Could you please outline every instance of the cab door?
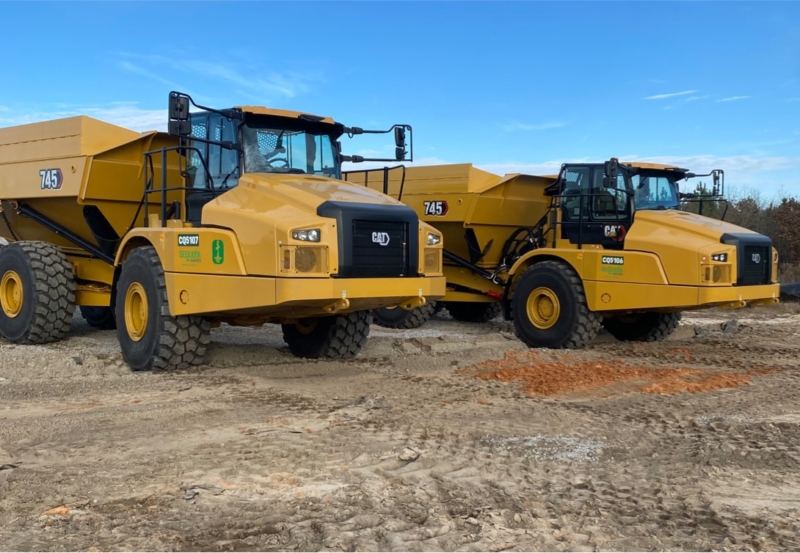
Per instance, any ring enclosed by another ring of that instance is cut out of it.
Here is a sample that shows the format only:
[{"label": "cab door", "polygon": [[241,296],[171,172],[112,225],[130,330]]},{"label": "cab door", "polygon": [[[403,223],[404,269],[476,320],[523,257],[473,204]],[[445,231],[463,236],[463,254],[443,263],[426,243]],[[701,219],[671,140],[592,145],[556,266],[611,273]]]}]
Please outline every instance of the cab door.
[{"label": "cab door", "polygon": [[571,165],[566,168],[564,174],[564,188],[562,194],[562,238],[568,239],[571,244],[582,245],[600,245],[609,249],[622,249],[624,245],[624,238],[632,220],[632,203],[628,191],[625,174],[620,170],[614,179],[607,179],[603,165]]}]

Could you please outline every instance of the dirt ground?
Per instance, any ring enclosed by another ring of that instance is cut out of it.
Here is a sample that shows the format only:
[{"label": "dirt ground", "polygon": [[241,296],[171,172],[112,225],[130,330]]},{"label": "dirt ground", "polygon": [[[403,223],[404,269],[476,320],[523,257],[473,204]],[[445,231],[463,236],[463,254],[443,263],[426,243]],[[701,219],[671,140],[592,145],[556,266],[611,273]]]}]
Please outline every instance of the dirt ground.
[{"label": "dirt ground", "polygon": [[577,550],[800,550],[800,308],[786,305],[734,312],[706,311],[688,315],[668,342],[624,344],[602,334],[590,348],[580,351],[527,350],[513,335],[510,325],[498,320],[486,325],[457,323],[444,313],[419,330],[395,331],[373,326],[369,343],[357,359],[345,362],[309,362],[290,357],[277,327],[216,329],[208,367],[171,373],[132,373],[122,362],[114,332],[93,330],[77,315],[68,341],[46,347],[0,344],[0,550],[352,550]]}]

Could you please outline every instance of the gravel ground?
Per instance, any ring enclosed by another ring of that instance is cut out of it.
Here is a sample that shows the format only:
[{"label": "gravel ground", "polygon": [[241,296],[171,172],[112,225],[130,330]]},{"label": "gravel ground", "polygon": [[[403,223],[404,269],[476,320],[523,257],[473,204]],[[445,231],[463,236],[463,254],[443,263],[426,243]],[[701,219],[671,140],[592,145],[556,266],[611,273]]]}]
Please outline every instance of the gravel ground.
[{"label": "gravel ground", "polygon": [[675,334],[662,343],[620,343],[603,334],[588,349],[574,352],[525,349],[502,320],[483,325],[459,323],[442,314],[419,330],[395,331],[373,326],[369,343],[356,359],[345,362],[309,362],[290,357],[277,327],[215,329],[208,365],[191,371],[137,374],[123,364],[114,332],[91,330],[78,315],[67,341],[43,347],[0,344],[0,550],[185,550],[208,551],[261,550],[481,550],[800,550],[800,411],[798,406],[800,310],[790,305],[734,312],[708,311],[687,315]]}]

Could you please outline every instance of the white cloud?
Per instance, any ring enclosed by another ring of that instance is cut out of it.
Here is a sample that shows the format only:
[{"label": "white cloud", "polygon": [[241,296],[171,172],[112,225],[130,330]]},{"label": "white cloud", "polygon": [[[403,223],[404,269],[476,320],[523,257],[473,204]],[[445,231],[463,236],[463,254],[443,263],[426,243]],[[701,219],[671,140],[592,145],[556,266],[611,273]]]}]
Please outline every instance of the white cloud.
[{"label": "white cloud", "polygon": [[683,100],[686,102],[698,101],[699,100],[705,99],[711,97],[708,95],[704,95],[702,96],[692,96]]},{"label": "white cloud", "polygon": [[122,68],[183,90],[151,68],[163,67],[172,73],[178,72],[192,77],[220,81],[236,87],[241,90],[242,95],[246,95],[261,103],[266,103],[277,97],[292,98],[309,90],[309,83],[319,78],[315,75],[294,73],[265,72],[249,67],[246,72],[236,68],[234,62],[229,59],[222,62],[181,58],[170,58],[158,55],[145,56],[130,54],[121,54],[126,58],[137,60],[137,65],[123,59],[118,65]]},{"label": "white cloud", "polygon": [[503,130],[508,131],[533,131],[544,130],[563,127],[565,123],[559,122],[551,122],[540,124],[526,124],[518,122],[513,122],[508,124],[502,125]]},{"label": "white cloud", "polygon": [[717,102],[728,102],[741,100],[750,98],[750,96],[733,96],[731,97],[724,98],[717,100],[715,101]]},{"label": "white cloud", "polygon": [[129,102],[118,102],[99,106],[73,107],[65,109],[35,111],[20,113],[14,111],[4,112],[9,114],[0,116],[0,126],[10,126],[75,116],[80,115],[86,115],[110,123],[137,131],[158,130],[166,131],[167,123],[167,110],[153,110],[140,108],[137,103]]},{"label": "white cloud", "polygon": [[650,96],[643,98],[646,100],[653,100],[664,99],[679,96],[693,94],[697,91],[695,90],[680,91],[682,92],[661,94]]}]

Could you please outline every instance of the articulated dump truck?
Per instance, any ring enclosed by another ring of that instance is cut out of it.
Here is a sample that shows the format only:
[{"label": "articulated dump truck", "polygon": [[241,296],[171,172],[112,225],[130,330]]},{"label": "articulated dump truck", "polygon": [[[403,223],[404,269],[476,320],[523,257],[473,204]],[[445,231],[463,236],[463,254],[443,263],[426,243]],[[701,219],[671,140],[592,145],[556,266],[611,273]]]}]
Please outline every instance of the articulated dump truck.
[{"label": "articulated dump truck", "polygon": [[[447,293],[441,300],[454,318],[464,321],[488,321],[501,313],[513,321],[518,337],[530,347],[582,348],[603,328],[620,340],[652,341],[665,338],[677,327],[682,311],[711,307],[734,308],[777,303],[779,295],[777,280],[778,255],[769,238],[729,223],[680,210],[681,201],[692,201],[692,194],[680,193],[678,183],[685,178],[713,176],[713,198],[720,198],[725,175],[719,170],[700,176],[678,167],[644,163],[620,163],[615,159],[599,164],[564,164],[558,176],[497,175],[463,164],[346,172],[347,181],[386,191],[402,200],[443,235]],[[385,308],[376,313],[376,321],[389,327],[410,328],[423,324],[436,308],[430,303],[410,312]]]},{"label": "articulated dump truck", "polygon": [[124,360],[135,370],[183,367],[202,363],[212,327],[223,322],[234,325],[281,324],[290,351],[299,357],[342,358],[354,356],[367,340],[372,311],[383,306],[409,310],[445,295],[441,235],[411,209],[386,195],[341,181],[341,160],[360,161],[357,157],[340,154],[340,135],[395,131],[397,159],[405,159],[407,124],[379,132],[346,127],[329,118],[260,107],[240,107],[221,111],[196,105],[186,94],[170,93],[169,132],[139,133],[83,116],[0,129],[0,233],[7,243],[0,251],[0,335],[14,343],[48,343],[66,336],[76,305],[91,326],[116,329]]}]

